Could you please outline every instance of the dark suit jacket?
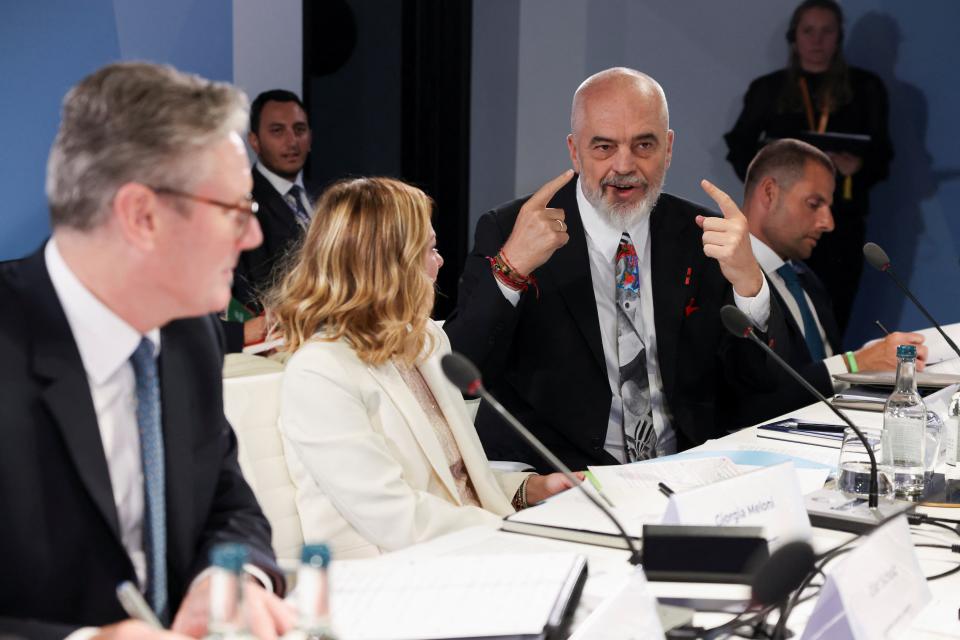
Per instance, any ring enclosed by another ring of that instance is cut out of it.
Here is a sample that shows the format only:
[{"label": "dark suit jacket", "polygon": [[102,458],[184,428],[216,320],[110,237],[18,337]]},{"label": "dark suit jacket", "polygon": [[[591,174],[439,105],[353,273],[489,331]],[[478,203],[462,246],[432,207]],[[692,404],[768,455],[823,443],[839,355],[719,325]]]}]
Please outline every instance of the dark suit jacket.
[{"label": "dark suit jacket", "polygon": [[[812,360],[801,329],[787,309],[778,291],[768,280],[772,298],[783,312],[772,318],[768,328],[767,335],[770,346],[820,392],[828,397],[834,394],[832,381],[823,360]],[[748,426],[760,423],[807,405],[815,400],[810,393],[779,367],[770,369],[777,382],[771,391],[763,393],[733,394],[728,413],[733,426]],[[798,274],[801,283],[813,304],[815,312],[826,333],[828,343],[835,354],[840,353],[841,342],[839,329],[833,312],[832,303],[824,286],[812,271],[805,267]]]},{"label": "dark suit jacket", "polygon": [[[103,447],[86,374],[70,328],[49,277],[42,250],[23,260],[0,265],[0,404],[3,408],[0,428],[0,634],[13,633],[32,638],[62,638],[76,626],[109,624],[127,617],[116,599],[115,588],[122,580],[136,580],[133,567],[120,540],[118,519]],[[209,550],[220,541],[244,542],[252,549],[252,560],[283,585],[270,546],[270,528],[238,467],[235,436],[222,411],[222,350],[217,322],[211,317],[175,321],[162,328],[159,367],[166,462],[167,560],[170,611],[175,613],[193,578],[208,565]]]},{"label": "dark suit jacket", "polygon": [[[444,326],[454,348],[479,365],[489,390],[570,467],[581,470],[588,464],[616,463],[604,449],[611,400],[584,231],[576,200],[577,181],[573,179],[556,194],[549,206],[565,210],[570,240],[534,273],[539,282],[539,297],[529,290],[514,309],[498,289],[486,257],[495,255],[509,236],[525,198],[486,213],[477,224],[474,247],[460,280],[457,307]],[[694,218],[705,209],[664,193],[651,213],[650,230],[653,300],[659,367],[680,450],[724,434],[725,426],[716,402],[724,377],[737,384],[766,384],[757,368],[767,366],[761,351],[743,341],[737,341],[725,333],[718,314],[722,304],[732,302],[732,289],[722,275],[717,262],[703,255],[702,233]],[[475,421],[489,458],[523,460],[547,470],[545,463],[514,436],[488,406],[482,405]]]},{"label": "dark suit jacket", "polygon": [[[272,285],[275,270],[287,254],[299,244],[303,237],[304,232],[297,222],[294,214],[283,198],[258,169],[253,168],[253,198],[259,205],[257,217],[263,233],[263,241],[260,246],[243,252],[240,257],[235,271],[233,287],[233,296],[252,310],[259,313],[262,309],[260,294]],[[313,190],[307,185],[308,197],[313,198]]]}]

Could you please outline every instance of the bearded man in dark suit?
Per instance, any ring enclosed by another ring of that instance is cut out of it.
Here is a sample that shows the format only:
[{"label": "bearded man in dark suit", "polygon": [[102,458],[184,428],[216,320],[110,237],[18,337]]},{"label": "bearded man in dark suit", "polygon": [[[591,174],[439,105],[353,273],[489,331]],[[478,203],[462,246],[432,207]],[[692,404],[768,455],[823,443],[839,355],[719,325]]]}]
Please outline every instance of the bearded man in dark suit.
[{"label": "bearded man in dark suit", "polygon": [[[568,146],[573,169],[548,183],[533,196],[504,205],[484,215],[477,225],[475,247],[461,276],[457,307],[444,326],[454,347],[480,365],[489,389],[572,468],[631,461],[670,454],[724,434],[718,399],[726,383],[763,386],[766,363],[759,351],[726,335],[718,314],[723,303],[736,303],[763,330],[771,314],[769,288],[752,253],[745,218],[731,199],[705,180],[702,186],[723,211],[720,217],[695,204],[660,192],[672,157],[673,136],[663,89],[650,77],[633,69],[613,68],[588,77],[574,95]],[[489,457],[525,461],[545,470],[545,463],[511,434],[484,404],[477,415],[477,427]]]}]

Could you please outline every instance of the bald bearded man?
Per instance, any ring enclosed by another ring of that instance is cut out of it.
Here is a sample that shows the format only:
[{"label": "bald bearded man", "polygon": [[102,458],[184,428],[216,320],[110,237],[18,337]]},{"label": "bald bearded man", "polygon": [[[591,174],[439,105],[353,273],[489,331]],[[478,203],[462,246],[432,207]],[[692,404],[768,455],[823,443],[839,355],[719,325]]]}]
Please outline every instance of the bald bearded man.
[{"label": "bald bearded man", "polygon": [[[490,391],[572,468],[632,461],[674,453],[725,433],[717,402],[726,381],[745,389],[764,385],[765,362],[756,349],[727,336],[718,317],[722,304],[735,303],[764,329],[771,313],[769,288],[752,253],[745,218],[730,198],[704,180],[703,187],[722,209],[722,216],[660,191],[672,158],[673,138],[665,95],[657,81],[633,69],[613,68],[587,78],[574,95],[568,146],[573,169],[550,181],[533,196],[508,203],[484,215],[477,225],[476,242],[460,281],[457,307],[444,326],[454,347],[479,365]],[[477,427],[489,457],[525,461],[545,470],[545,462],[513,436],[485,404],[477,415]]]}]

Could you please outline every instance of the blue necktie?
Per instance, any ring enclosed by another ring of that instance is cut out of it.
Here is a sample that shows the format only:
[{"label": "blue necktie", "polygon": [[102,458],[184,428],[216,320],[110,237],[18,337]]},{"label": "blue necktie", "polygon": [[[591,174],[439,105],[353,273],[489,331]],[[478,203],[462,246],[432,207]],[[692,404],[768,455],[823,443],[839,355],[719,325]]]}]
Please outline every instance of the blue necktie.
[{"label": "blue necktie", "polygon": [[782,277],[788,289],[798,305],[803,325],[804,337],[812,360],[817,361],[826,358],[825,349],[814,315],[807,302],[804,290],[794,267],[790,262],[786,263],[777,269],[777,273]]},{"label": "blue necktie", "polygon": [[310,221],[310,217],[303,204],[301,196],[302,190],[299,185],[294,184],[286,194],[285,200],[295,215],[297,222],[304,228],[308,228]]},{"label": "blue necktie", "polygon": [[144,542],[147,564],[147,601],[162,622],[167,620],[166,524],[165,519],[165,463],[161,416],[160,389],[153,343],[148,338],[143,338],[131,358],[136,380],[137,418],[140,440],[145,499]]}]

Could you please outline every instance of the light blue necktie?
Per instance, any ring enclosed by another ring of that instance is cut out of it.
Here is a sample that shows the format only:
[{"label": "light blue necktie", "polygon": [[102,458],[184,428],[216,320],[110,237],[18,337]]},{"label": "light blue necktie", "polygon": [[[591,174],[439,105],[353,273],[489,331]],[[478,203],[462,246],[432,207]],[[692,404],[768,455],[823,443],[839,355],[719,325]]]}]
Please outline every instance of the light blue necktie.
[{"label": "light blue necktie", "polygon": [[137,418],[140,440],[145,499],[144,542],[147,564],[147,601],[162,622],[167,622],[167,598],[165,491],[165,463],[161,416],[160,389],[153,343],[148,338],[143,338],[131,358],[136,380]]},{"label": "light blue necktie", "polygon": [[826,357],[824,345],[813,313],[807,302],[804,290],[794,267],[790,262],[786,263],[777,269],[777,273],[782,277],[788,289],[798,305],[803,325],[804,336],[812,361],[822,360]]}]

